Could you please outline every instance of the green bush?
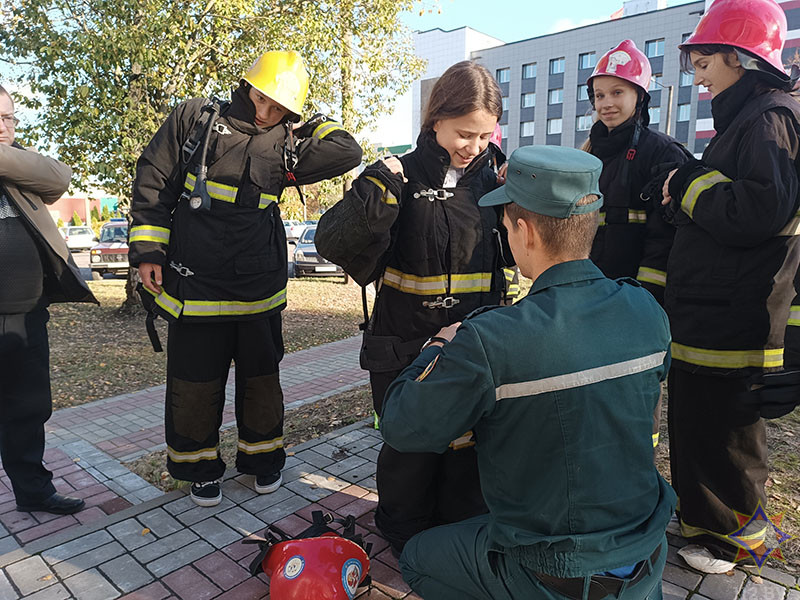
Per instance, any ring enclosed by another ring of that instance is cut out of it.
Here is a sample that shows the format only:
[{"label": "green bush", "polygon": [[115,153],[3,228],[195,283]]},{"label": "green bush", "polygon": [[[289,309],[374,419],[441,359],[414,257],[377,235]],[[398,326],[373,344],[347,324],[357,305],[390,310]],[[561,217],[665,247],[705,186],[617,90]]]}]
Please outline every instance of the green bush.
[{"label": "green bush", "polygon": [[57,220],[57,227],[62,228],[60,227],[64,227],[64,223],[63,219],[59,217]]},{"label": "green bush", "polygon": [[111,214],[108,205],[104,205],[101,212],[102,218],[103,221],[107,221],[111,218]]},{"label": "green bush", "polygon": [[73,215],[70,223],[71,223],[72,226],[79,226],[83,225],[83,222],[77,212],[78,211],[73,211]]},{"label": "green bush", "polygon": [[98,210],[97,206],[93,206],[90,212],[91,216],[91,219],[95,221],[100,221],[100,214]]}]

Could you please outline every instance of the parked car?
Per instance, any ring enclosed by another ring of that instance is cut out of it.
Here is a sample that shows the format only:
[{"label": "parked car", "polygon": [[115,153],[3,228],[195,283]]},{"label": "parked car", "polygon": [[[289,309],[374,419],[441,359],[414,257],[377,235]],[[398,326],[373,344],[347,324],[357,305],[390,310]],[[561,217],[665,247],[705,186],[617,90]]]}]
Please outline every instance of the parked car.
[{"label": "parked car", "polygon": [[299,221],[295,220],[283,220],[283,223],[287,240],[291,241],[295,241],[299,238],[306,226]]},{"label": "parked car", "polygon": [[87,250],[94,246],[98,240],[91,228],[86,226],[65,226],[58,229],[66,243],[69,250],[74,251]]},{"label": "parked car", "polygon": [[296,277],[325,276],[339,276],[344,278],[344,283],[348,283],[349,277],[341,267],[330,262],[318,254],[314,243],[314,239],[316,230],[316,226],[308,226],[302,234],[298,241],[294,254],[294,272]]},{"label": "parked car", "polygon": [[90,250],[90,266],[93,279],[97,280],[101,279],[105,273],[122,274],[127,275],[129,269],[128,254],[129,249],[127,244],[128,234],[128,221],[124,219],[113,219],[101,228],[99,243]]}]

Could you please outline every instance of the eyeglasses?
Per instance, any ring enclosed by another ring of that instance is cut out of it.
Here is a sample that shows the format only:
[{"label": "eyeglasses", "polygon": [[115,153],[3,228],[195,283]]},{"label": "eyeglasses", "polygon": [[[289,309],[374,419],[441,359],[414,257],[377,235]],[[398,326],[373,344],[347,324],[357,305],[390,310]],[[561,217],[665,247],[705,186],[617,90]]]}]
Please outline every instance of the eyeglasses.
[{"label": "eyeglasses", "polygon": [[12,115],[0,115],[0,119],[4,122],[5,126],[10,128],[15,127],[19,124],[19,119]]}]

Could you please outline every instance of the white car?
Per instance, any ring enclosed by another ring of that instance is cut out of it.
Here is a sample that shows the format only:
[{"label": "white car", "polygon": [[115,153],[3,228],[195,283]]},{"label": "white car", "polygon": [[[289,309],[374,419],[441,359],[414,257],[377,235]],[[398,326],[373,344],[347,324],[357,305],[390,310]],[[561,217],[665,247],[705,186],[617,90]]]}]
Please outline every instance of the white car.
[{"label": "white car", "polygon": [[296,241],[300,236],[305,229],[306,225],[296,220],[288,220],[284,219],[283,224],[287,240],[292,241]]},{"label": "white car", "polygon": [[70,250],[87,250],[93,247],[98,240],[91,228],[86,226],[65,226],[58,229]]}]

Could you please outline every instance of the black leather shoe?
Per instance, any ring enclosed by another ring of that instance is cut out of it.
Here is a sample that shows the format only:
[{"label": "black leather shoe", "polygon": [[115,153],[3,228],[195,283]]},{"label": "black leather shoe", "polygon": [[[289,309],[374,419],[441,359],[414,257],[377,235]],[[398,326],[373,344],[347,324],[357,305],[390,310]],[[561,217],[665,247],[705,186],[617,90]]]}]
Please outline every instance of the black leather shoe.
[{"label": "black leather shoe", "polygon": [[63,515],[72,514],[78,512],[84,508],[86,502],[82,499],[66,496],[56,493],[55,492],[52,496],[36,504],[28,505],[17,505],[16,510],[24,512],[44,512]]}]

